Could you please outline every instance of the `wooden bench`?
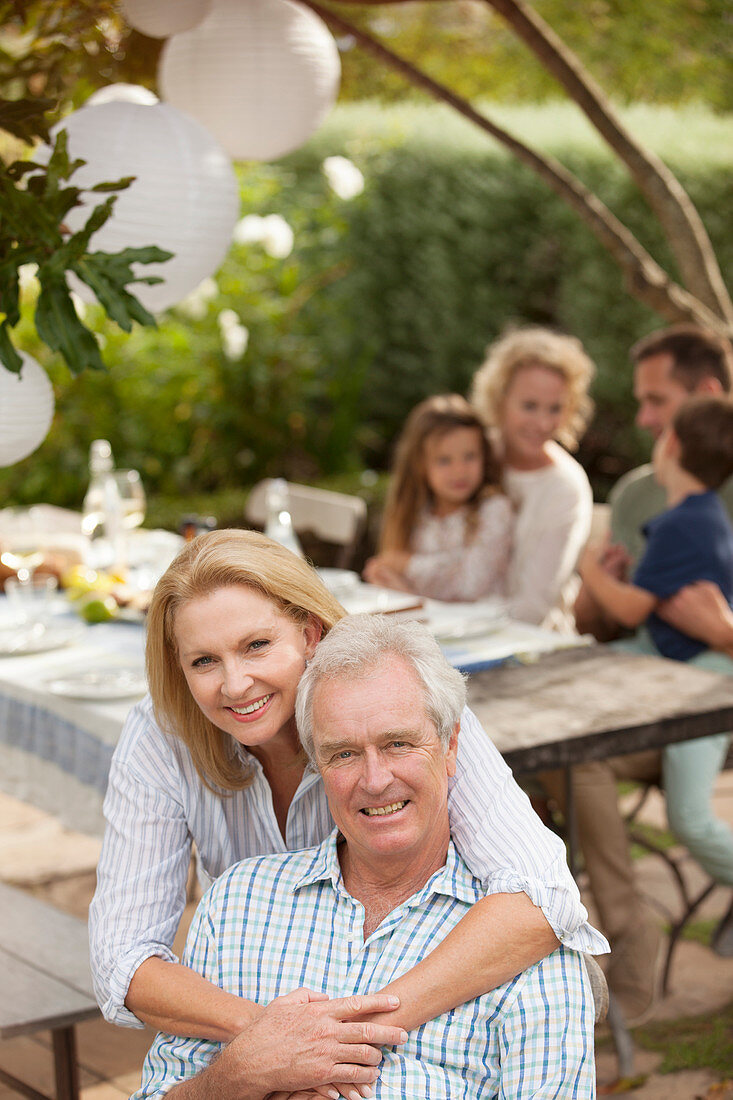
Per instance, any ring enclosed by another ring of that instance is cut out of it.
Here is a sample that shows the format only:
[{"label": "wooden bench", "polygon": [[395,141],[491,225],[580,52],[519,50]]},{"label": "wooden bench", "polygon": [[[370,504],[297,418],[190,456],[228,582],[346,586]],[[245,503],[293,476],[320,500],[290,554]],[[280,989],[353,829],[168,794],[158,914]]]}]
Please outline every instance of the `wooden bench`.
[{"label": "wooden bench", "polygon": [[[45,1030],[51,1030],[55,1073],[56,1100],[77,1100],[79,1093],[79,1076],[76,1052],[75,1024],[101,1014],[93,994],[88,955],[88,937],[86,924],[77,918],[62,912],[15,888],[0,883],[0,970],[2,989],[0,1000],[0,1040]],[[0,1068],[0,1080],[32,1100],[51,1100],[47,1096]]]}]

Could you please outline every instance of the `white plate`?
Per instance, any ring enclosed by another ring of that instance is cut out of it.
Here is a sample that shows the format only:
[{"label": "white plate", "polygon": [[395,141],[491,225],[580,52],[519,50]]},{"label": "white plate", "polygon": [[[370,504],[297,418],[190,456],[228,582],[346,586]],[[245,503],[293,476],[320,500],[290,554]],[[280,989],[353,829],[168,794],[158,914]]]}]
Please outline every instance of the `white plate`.
[{"label": "white plate", "polygon": [[146,613],[137,608],[127,606],[125,607],[120,607],[116,613],[114,621],[118,621],[130,623],[144,623],[146,618]]},{"label": "white plate", "polygon": [[112,700],[144,695],[147,687],[143,672],[137,667],[130,668],[98,669],[48,681],[46,685],[49,691],[55,694],[71,698],[90,700]]},{"label": "white plate", "polygon": [[338,598],[344,595],[351,594],[361,586],[361,580],[358,573],[347,569],[327,567],[318,567],[317,571],[323,582],[330,592]]},{"label": "white plate", "polygon": [[40,623],[33,626],[16,626],[10,629],[3,627],[0,631],[0,657],[30,655],[44,652],[65,646],[78,638],[83,631],[82,627],[75,625],[54,625],[45,627]]},{"label": "white plate", "polygon": [[467,640],[495,633],[504,627],[510,621],[505,611],[496,611],[498,613],[466,621],[458,618],[452,620],[448,619],[432,624],[432,629],[437,641],[445,643]]}]

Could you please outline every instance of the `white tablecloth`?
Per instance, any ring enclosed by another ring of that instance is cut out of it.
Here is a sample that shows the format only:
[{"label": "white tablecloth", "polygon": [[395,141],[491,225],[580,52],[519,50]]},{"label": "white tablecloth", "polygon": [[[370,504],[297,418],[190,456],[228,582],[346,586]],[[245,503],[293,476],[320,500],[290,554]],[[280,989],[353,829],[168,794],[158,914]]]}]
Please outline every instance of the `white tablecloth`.
[{"label": "white tablecloth", "polygon": [[0,658],[0,789],[57,816],[68,826],[88,833],[102,833],[101,804],[113,751],[126,716],[134,698],[105,701],[78,700],[55,695],[48,688],[49,681],[86,670],[112,670],[122,665],[143,671],[144,630],[141,625],[114,623],[86,626],[79,622],[79,637],[73,644],[44,653]]},{"label": "white tablecloth", "polygon": [[[74,624],[80,636],[66,647],[31,655],[0,657],[0,786],[2,790],[55,815],[68,827],[95,835],[103,832],[102,802],[111,758],[127,713],[136,700],[134,696],[110,701],[66,698],[51,692],[49,682],[84,671],[112,671],[122,665],[143,671],[144,625],[119,622],[87,626],[69,612],[63,621]],[[567,643],[559,635],[505,619],[496,600],[471,605],[445,604],[427,600],[422,610],[398,612],[424,619],[435,631],[447,656],[456,666],[469,670],[499,663],[510,655],[540,653]],[[349,597],[341,596],[348,611],[382,610],[378,592],[363,584]],[[0,597],[0,625],[6,609]],[[465,637],[456,636],[465,627]]]}]

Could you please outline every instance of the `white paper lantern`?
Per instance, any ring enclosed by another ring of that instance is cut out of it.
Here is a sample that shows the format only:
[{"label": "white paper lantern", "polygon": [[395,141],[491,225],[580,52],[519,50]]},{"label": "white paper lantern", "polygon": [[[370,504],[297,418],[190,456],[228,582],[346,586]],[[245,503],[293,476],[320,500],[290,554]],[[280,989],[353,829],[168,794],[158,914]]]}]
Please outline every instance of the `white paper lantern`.
[{"label": "white paper lantern", "polygon": [[310,10],[288,0],[213,0],[211,12],[197,28],[168,40],[162,51],[157,81],[162,98],[200,120],[234,159],[272,160],[302,145],[322,122],[337,96],[340,78],[340,62],[336,43],[323,21]]},{"label": "white paper lantern", "polygon": [[0,466],[9,466],[25,458],[38,448],[47,435],[54,414],[54,396],[52,386],[47,374],[34,358],[24,352],[19,352],[24,363],[19,374],[10,371],[0,364]]},{"label": "white paper lantern", "polygon": [[143,105],[153,105],[159,101],[157,96],[149,89],[143,86],[120,82],[102,87],[90,95],[84,103],[85,107],[101,105],[108,102],[117,101],[137,103]]},{"label": "white paper lantern", "polygon": [[[112,216],[91,239],[91,249],[114,252],[126,247],[156,245],[175,254],[167,263],[136,265],[136,274],[161,276],[165,281],[158,285],[131,284],[130,290],[154,313],[179,302],[219,267],[229,247],[239,208],[238,187],[232,165],[223,150],[200,124],[169,105],[114,101],[77,110],[54,129],[66,128],[70,155],[88,162],[73,176],[73,183],[82,187],[127,176],[137,177],[127,190],[119,192]],[[87,191],[83,206],[72,208],[64,220],[73,232],[84,224],[92,207],[107,196]],[[94,300],[89,288],[75,281],[74,287],[87,301]]]},{"label": "white paper lantern", "polygon": [[211,0],[122,0],[121,8],[126,21],[134,28],[146,35],[156,38],[163,38],[189,30],[199,24],[207,13],[211,5]]}]

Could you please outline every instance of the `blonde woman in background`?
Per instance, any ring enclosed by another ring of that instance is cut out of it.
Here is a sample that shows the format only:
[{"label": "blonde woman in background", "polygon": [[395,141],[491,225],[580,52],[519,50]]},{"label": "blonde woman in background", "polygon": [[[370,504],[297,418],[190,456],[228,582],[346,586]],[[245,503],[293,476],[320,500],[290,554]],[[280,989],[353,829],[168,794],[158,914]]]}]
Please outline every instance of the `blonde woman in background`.
[{"label": "blonde woman in background", "polygon": [[489,347],[486,360],[473,378],[472,402],[492,428],[492,438],[503,464],[503,484],[516,509],[514,547],[509,575],[510,614],[520,620],[566,631],[573,630],[572,608],[578,584],[574,571],[577,559],[588,538],[592,514],[592,491],[584,470],[567,451],[576,449],[593,409],[587,392],[595,367],[578,339],[539,327],[528,327],[509,332]]}]

